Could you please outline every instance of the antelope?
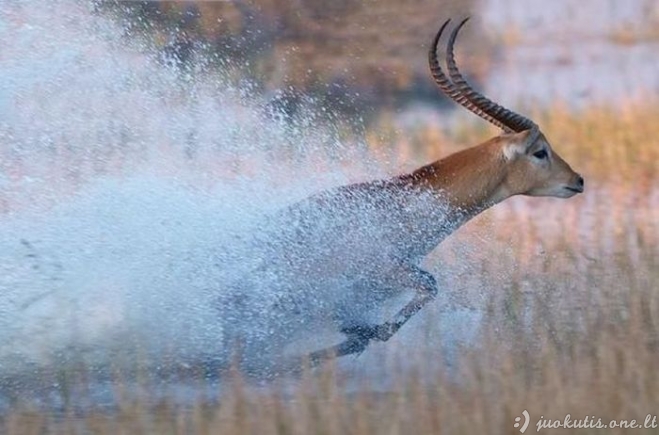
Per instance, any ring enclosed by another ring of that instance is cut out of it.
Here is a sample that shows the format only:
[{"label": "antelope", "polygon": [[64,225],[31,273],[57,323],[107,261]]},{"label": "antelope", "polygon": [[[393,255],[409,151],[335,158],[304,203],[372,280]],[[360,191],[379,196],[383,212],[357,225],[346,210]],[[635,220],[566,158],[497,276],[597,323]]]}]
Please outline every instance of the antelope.
[{"label": "antelope", "polygon": [[[345,296],[326,306],[324,300],[313,297],[302,309],[321,313],[329,310],[345,340],[337,345],[307,354],[308,361],[314,365],[331,358],[360,353],[373,341],[385,342],[439,293],[436,278],[419,266],[420,261],[463,224],[492,206],[516,195],[568,198],[584,191],[584,180],[552,148],[544,135],[533,121],[494,102],[472,88],[459,71],[454,56],[454,44],[460,30],[469,19],[465,19],[454,28],[447,43],[445,58],[448,76],[438,64],[437,49],[441,37],[451,20],[444,22],[432,41],[428,58],[431,75],[442,93],[460,105],[501,129],[503,133],[480,144],[453,154],[408,173],[388,179],[353,184],[321,192],[293,205],[285,211],[287,223],[278,238],[286,247],[276,260],[286,272],[280,274],[281,281],[288,283],[294,295],[317,294],[322,286],[332,291],[338,280],[349,287]],[[413,297],[392,319],[380,324],[370,324],[362,318],[362,312],[350,312],[356,301],[372,301],[375,305],[407,289],[415,292]]]}]

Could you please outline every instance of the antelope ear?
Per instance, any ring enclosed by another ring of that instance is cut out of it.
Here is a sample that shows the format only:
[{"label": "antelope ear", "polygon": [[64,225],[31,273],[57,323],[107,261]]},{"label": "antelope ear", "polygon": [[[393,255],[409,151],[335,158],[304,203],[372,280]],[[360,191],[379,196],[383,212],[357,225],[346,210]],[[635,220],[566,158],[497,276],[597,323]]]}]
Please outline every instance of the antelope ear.
[{"label": "antelope ear", "polygon": [[534,145],[539,136],[539,131],[536,129],[529,129],[518,133],[514,133],[507,135],[507,142],[502,150],[507,160],[512,160],[517,156],[526,154],[530,148]]}]

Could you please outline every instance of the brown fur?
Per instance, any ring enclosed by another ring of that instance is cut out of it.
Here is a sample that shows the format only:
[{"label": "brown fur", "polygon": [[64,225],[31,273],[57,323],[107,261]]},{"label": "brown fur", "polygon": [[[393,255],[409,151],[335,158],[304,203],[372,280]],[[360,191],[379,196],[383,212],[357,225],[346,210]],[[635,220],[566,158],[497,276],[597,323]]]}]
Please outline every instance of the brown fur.
[{"label": "brown fur", "polygon": [[[412,173],[398,177],[399,180],[411,183],[420,187],[442,193],[452,206],[476,214],[497,203],[513,195],[546,196],[572,196],[573,193],[551,195],[552,188],[558,193],[566,186],[570,186],[578,190],[581,177],[557,154],[553,151],[542,133],[533,144],[526,143],[530,133],[526,132],[500,135],[474,147],[463,150],[420,168]],[[532,154],[543,148],[549,153],[546,166],[532,162]]]}]

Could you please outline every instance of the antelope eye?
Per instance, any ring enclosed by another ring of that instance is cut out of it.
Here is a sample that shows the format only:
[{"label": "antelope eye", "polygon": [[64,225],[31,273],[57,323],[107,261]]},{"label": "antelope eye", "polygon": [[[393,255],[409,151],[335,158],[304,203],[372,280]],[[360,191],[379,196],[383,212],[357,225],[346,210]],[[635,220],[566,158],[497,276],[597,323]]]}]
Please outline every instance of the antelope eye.
[{"label": "antelope eye", "polygon": [[546,150],[544,149],[543,149],[533,153],[533,156],[539,159],[543,159],[547,158],[548,154]]}]

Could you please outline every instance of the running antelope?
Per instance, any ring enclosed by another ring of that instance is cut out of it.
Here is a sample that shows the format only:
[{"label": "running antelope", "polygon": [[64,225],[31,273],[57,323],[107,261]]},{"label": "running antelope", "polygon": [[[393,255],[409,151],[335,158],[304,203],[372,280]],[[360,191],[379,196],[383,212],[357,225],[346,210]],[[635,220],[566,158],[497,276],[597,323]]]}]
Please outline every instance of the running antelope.
[{"label": "running antelope", "polygon": [[[279,255],[279,265],[287,271],[278,280],[289,284],[291,292],[308,302],[295,305],[295,312],[303,311],[306,318],[330,312],[337,329],[345,335],[345,342],[309,354],[310,363],[317,364],[326,359],[362,352],[371,341],[387,341],[413,316],[437,295],[438,289],[435,277],[419,267],[420,261],[457,228],[486,209],[514,195],[543,196],[568,198],[584,191],[584,180],[555,152],[533,121],[490,100],[473,89],[465,80],[458,69],[454,57],[454,42],[466,19],[450,33],[446,51],[447,76],[440,66],[437,57],[438,43],[450,20],[442,25],[432,42],[429,54],[429,65],[432,76],[441,91],[452,100],[503,130],[502,134],[483,143],[456,153],[409,173],[389,179],[348,185],[314,195],[288,208],[285,213],[288,224],[279,236],[286,247]],[[380,324],[373,324],[366,320],[363,306],[379,307],[380,302],[400,294],[405,290],[414,290],[416,295],[392,318]]]}]

